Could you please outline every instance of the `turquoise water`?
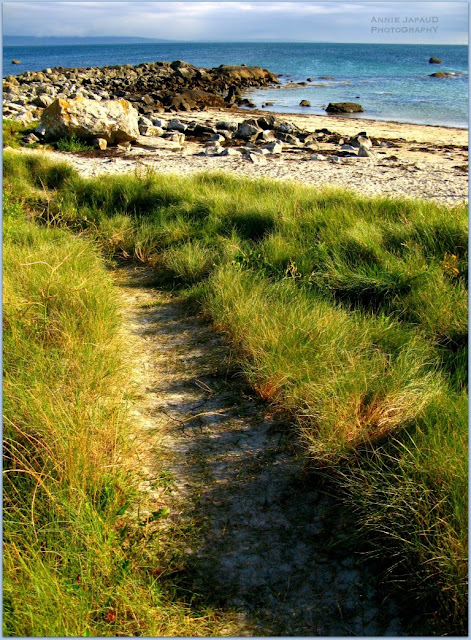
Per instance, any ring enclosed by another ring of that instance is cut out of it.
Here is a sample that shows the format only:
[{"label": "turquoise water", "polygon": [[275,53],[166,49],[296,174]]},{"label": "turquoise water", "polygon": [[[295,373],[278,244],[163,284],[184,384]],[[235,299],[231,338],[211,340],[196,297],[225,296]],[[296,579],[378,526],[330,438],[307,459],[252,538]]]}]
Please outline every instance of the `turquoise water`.
[{"label": "turquoise water", "polygon": [[[275,89],[256,91],[249,96],[259,106],[268,100],[276,103],[266,111],[325,114],[324,108],[329,102],[352,101],[361,103],[365,110],[361,117],[412,123],[468,127],[468,47],[460,45],[398,45],[319,43],[174,43],[168,44],[89,45],[25,47],[4,46],[3,75],[18,74],[26,70],[38,71],[50,67],[85,67],[174,60],[181,59],[200,67],[213,67],[222,64],[243,64],[261,66],[281,75],[282,83],[304,81],[310,76],[316,85],[293,89]],[[438,70],[457,73],[455,77],[440,79],[430,78],[429,74]],[[432,55],[445,61],[443,65],[431,65],[427,62]],[[304,109],[298,106],[301,99],[309,100],[312,106]],[[21,59],[21,66],[11,64],[12,59]],[[330,76],[330,80],[321,80],[318,76]]]}]

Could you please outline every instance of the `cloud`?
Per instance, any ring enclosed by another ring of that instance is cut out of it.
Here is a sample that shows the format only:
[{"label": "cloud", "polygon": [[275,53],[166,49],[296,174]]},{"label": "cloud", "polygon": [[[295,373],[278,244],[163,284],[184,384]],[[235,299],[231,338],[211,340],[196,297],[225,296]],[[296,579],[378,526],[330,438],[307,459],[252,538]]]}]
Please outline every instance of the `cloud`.
[{"label": "cloud", "polygon": [[[467,43],[467,2],[461,2],[313,2],[64,2],[50,2],[39,0],[35,2],[3,2],[4,33],[12,35],[59,36],[133,36],[192,41],[315,41],[374,42],[371,32],[371,17],[376,16],[435,16],[439,17],[438,30],[433,42]],[[398,38],[391,37],[390,42],[421,42],[419,37],[402,35]],[[430,42],[430,37],[421,41]]]}]

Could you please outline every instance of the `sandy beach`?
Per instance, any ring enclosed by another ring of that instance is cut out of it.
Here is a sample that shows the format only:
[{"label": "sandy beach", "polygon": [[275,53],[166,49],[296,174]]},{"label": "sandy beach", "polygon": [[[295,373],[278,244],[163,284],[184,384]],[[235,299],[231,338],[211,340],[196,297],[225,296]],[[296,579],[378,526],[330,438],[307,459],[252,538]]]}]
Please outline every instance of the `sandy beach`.
[{"label": "sandy beach", "polygon": [[[345,143],[352,136],[365,131],[370,138],[381,141],[382,145],[374,148],[375,158],[340,158],[338,163],[312,160],[312,151],[286,146],[281,156],[264,156],[257,165],[239,154],[222,157],[200,155],[203,148],[201,142],[188,140],[181,144],[160,138],[141,136],[131,148],[77,153],[49,153],[68,161],[83,175],[90,176],[152,170],[159,172],[187,175],[203,171],[221,171],[237,175],[284,180],[294,180],[318,187],[331,186],[351,189],[368,196],[379,195],[418,197],[453,205],[468,199],[468,131],[463,129],[357,119],[348,117],[286,114],[276,114],[279,121],[288,121],[307,131],[313,132],[324,128],[345,138]],[[192,121],[213,126],[220,120],[239,123],[246,119],[264,115],[262,111],[235,109],[218,109],[180,114],[180,120],[184,123]],[[328,158],[342,147],[339,143],[318,142],[318,153]]]}]

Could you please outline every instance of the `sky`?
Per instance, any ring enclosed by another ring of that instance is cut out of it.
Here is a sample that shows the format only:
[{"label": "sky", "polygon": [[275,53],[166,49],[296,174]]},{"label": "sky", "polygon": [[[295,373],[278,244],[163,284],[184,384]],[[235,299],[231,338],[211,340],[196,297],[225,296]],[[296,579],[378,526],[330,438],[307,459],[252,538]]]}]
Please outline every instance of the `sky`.
[{"label": "sky", "polygon": [[334,0],[326,2],[252,2],[248,1],[228,2],[53,2],[37,0],[33,2],[12,1],[3,3],[3,33],[8,35],[49,36],[99,36],[138,37],[190,41],[225,42],[261,41],[282,42],[327,42],[468,44],[468,2],[362,2]]}]

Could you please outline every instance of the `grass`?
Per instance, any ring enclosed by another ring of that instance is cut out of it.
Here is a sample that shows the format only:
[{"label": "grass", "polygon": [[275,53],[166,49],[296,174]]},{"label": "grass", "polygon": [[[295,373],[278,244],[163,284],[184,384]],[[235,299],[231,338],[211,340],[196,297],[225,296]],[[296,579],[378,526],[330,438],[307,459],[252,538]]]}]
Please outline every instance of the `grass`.
[{"label": "grass", "polygon": [[87,151],[93,149],[92,145],[88,144],[79,138],[74,134],[69,135],[71,136],[60,138],[55,144],[56,150],[64,152],[72,152]]},{"label": "grass", "polygon": [[158,175],[112,176],[86,181],[64,166],[58,168],[44,157],[4,154],[4,179],[7,187],[24,194],[24,201],[42,221],[69,228],[94,241],[107,256],[138,260],[154,267],[157,280],[164,286],[178,289],[212,316],[216,325],[230,336],[249,381],[265,400],[290,411],[314,468],[323,470],[343,488],[346,502],[357,516],[352,536],[368,541],[370,553],[387,555],[415,585],[421,608],[432,610],[445,633],[463,632],[466,627],[467,595],[467,242],[467,213],[464,205],[450,208],[419,200],[362,197],[332,188],[321,192],[295,184],[203,174],[189,178]]},{"label": "grass", "polygon": [[35,225],[22,204],[6,190],[4,196],[4,398],[3,627],[4,636],[165,636],[218,635],[221,625],[214,611],[195,599],[191,604],[165,575],[182,569],[175,540],[168,542],[150,526],[143,526],[127,509],[138,500],[137,485],[140,479],[122,463],[130,453],[128,402],[130,390],[123,382],[128,376],[116,293],[99,254],[89,241],[53,227]]},{"label": "grass", "polygon": [[[34,121],[28,124],[24,124],[16,121],[3,118],[3,147],[19,148],[23,146],[22,141],[23,138],[30,133],[33,133],[35,129],[38,125],[40,121]],[[38,143],[28,145],[29,148],[34,148]]]}]

